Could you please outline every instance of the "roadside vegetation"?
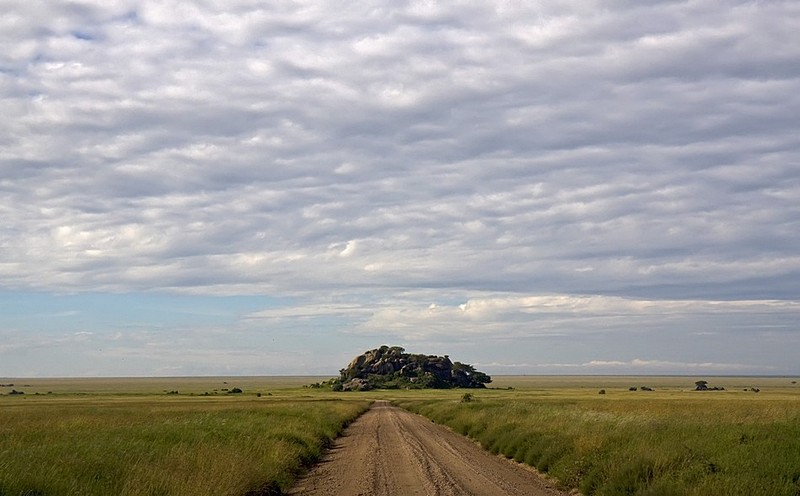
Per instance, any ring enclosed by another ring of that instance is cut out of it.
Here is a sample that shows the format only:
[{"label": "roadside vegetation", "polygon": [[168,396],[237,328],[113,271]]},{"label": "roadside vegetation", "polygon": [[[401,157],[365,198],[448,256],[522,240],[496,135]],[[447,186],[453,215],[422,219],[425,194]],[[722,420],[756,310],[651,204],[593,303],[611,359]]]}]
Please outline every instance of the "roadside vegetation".
[{"label": "roadside vegetation", "polygon": [[448,398],[418,395],[394,398],[399,406],[424,415],[478,441],[488,450],[530,465],[559,480],[563,488],[577,488],[585,495],[777,495],[795,496],[800,493],[800,390],[786,387],[754,395],[755,388],[736,387],[736,391],[694,392],[695,385],[690,380],[685,391],[674,387],[636,388],[620,387],[604,388],[605,394],[598,396],[596,387],[574,388],[544,388],[537,390],[475,391],[466,402],[464,395],[451,394]]},{"label": "roadside vegetation", "polygon": [[164,396],[52,395],[0,396],[0,496],[67,495],[248,495],[275,494],[288,488],[303,468],[316,460],[344,427],[366,409],[370,402],[367,398],[331,399],[320,395],[308,396],[295,392],[267,397],[244,393],[220,396],[183,396],[170,389]]}]

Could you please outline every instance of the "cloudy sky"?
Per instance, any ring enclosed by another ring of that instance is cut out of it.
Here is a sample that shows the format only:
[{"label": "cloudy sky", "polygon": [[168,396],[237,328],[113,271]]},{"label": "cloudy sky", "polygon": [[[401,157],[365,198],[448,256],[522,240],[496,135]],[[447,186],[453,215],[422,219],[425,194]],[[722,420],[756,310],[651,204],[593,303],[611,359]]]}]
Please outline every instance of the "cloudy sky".
[{"label": "cloudy sky", "polygon": [[355,353],[384,344],[404,346],[410,352],[445,354],[494,374],[800,374],[800,3],[793,1],[651,1],[437,2],[75,1],[0,0],[0,377],[47,376],[335,374]]}]

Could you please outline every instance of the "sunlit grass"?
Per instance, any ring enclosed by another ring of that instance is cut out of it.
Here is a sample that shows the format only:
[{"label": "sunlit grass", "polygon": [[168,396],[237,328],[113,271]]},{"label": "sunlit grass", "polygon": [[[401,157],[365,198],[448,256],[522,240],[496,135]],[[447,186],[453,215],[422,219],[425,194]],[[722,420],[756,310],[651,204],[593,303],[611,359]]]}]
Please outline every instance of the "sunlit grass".
[{"label": "sunlit grass", "polygon": [[[366,393],[338,393],[299,386],[319,382],[319,378],[256,378],[50,379],[16,381],[13,388],[27,394],[9,396],[10,387],[0,387],[0,496],[37,495],[252,495],[287,489],[304,467],[318,458],[334,437],[375,399],[390,399],[478,440],[485,448],[531,465],[558,479],[565,488],[578,488],[586,495],[800,495],[800,387],[787,378],[707,378],[711,385],[725,386],[726,391],[694,392],[694,379],[683,377],[530,377],[495,377],[494,389],[469,391],[474,401],[463,403],[464,390],[373,391]],[[628,391],[628,387],[650,386],[654,391]],[[242,394],[229,393],[234,387],[244,389]]]},{"label": "sunlit grass", "polygon": [[[475,439],[489,450],[531,465],[558,479],[565,488],[579,488],[584,495],[636,494],[641,495],[800,495],[800,390],[784,379],[775,379],[758,393],[747,390],[735,379],[727,379],[732,386],[725,391],[692,392],[693,382],[684,378],[665,379],[655,391],[628,391],[625,383],[637,386],[658,383],[651,378],[621,378],[619,383],[592,378],[587,386],[558,387],[551,384],[529,389],[477,391],[472,402],[463,403],[455,392],[427,397],[423,394],[394,396],[395,402]],[[606,394],[600,395],[598,387],[607,383]],[[681,380],[683,384],[666,385]]]},{"label": "sunlit grass", "polygon": [[268,494],[268,490],[287,489],[302,468],[318,458],[346,424],[356,418],[370,403],[364,397],[337,398],[298,390],[278,392],[273,396],[238,395],[201,397],[181,396],[99,397],[52,396],[0,397],[0,495],[225,495]]}]

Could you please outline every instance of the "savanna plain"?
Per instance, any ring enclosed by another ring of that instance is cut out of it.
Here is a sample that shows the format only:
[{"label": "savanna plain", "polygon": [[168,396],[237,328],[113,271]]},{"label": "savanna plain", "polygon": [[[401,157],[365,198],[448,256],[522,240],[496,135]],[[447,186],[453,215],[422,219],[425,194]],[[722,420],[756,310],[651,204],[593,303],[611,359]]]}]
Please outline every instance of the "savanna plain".
[{"label": "savanna plain", "polygon": [[[320,458],[338,435],[376,400],[387,400],[473,439],[490,452],[530,465],[565,489],[592,495],[800,495],[800,388],[795,377],[584,377],[500,376],[486,390],[385,390],[365,392],[339,392],[309,387],[324,377],[215,377],[139,379],[0,379],[0,495],[245,495],[278,494],[288,491],[309,466]],[[695,381],[701,379],[725,390],[695,391]]]}]

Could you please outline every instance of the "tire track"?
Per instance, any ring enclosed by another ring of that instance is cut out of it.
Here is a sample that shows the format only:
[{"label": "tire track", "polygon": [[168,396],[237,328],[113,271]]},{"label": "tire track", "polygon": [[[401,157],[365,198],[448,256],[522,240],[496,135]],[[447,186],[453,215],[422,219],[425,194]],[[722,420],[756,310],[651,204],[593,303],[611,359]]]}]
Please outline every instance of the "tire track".
[{"label": "tire track", "polygon": [[470,495],[560,496],[568,494],[556,490],[531,469],[490,454],[468,439],[423,417],[392,406],[386,401],[377,401],[371,409],[349,427],[326,456],[290,491],[289,495],[367,495],[372,496],[429,495],[445,496]]}]

